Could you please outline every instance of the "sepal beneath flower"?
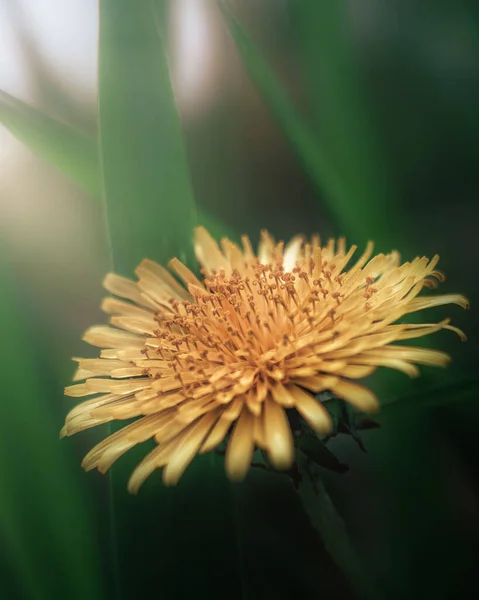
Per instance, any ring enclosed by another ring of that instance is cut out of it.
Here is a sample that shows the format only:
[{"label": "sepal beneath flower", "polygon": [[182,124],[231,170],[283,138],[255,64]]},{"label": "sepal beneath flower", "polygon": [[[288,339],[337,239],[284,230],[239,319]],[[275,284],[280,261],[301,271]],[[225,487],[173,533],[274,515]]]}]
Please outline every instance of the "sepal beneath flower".
[{"label": "sepal beneath flower", "polygon": [[378,428],[380,425],[374,421],[365,417],[347,402],[330,394],[327,398],[323,397],[323,401],[331,417],[334,427],[333,431],[329,437],[333,437],[339,434],[343,434],[350,435],[356,442],[361,449],[366,452],[364,445],[358,431],[366,429]]},{"label": "sepal beneath flower", "polygon": [[327,447],[325,443],[318,438],[312,431],[304,431],[299,439],[297,443],[298,450],[304,454],[307,458],[311,460],[317,465],[336,472],[341,473],[347,472],[350,467],[346,464],[341,462],[337,456]]}]

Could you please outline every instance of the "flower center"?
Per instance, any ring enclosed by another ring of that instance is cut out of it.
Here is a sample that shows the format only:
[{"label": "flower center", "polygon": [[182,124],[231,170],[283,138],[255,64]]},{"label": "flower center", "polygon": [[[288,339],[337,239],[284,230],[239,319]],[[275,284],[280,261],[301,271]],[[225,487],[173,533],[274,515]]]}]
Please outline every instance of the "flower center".
[{"label": "flower center", "polygon": [[236,394],[278,382],[288,382],[288,367],[292,365],[296,371],[305,364],[306,346],[321,334],[326,340],[339,334],[335,329],[339,321],[336,311],[342,300],[343,276],[334,264],[308,258],[287,273],[281,262],[265,265],[253,260],[244,262],[241,269],[233,268],[228,276],[223,270],[205,274],[204,286],[188,286],[193,301],[170,300],[171,310],[157,313],[155,319],[160,327],[154,332],[158,341],[148,344],[144,352],[148,355],[150,344],[167,367],[167,372],[157,369],[148,373],[156,378],[173,375],[180,382],[184,395],[197,397],[200,387],[210,386],[214,392],[234,389]]}]

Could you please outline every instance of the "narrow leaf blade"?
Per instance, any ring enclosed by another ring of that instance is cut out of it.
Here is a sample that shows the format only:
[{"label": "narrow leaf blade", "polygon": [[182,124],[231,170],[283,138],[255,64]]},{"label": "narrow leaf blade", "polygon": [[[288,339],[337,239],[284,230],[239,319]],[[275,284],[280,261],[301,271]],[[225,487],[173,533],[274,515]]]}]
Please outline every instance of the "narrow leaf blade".
[{"label": "narrow leaf blade", "polygon": [[290,143],[311,179],[320,192],[324,193],[324,200],[329,211],[344,231],[354,231],[354,221],[344,208],[348,202],[347,190],[339,177],[339,173],[327,154],[320,140],[315,138],[311,129],[297,111],[287,93],[261,54],[228,7],[224,3],[220,5],[226,24],[240,56],[251,78],[276,120],[280,128]]},{"label": "narrow leaf blade", "polygon": [[391,249],[391,244],[401,244],[404,251],[404,222],[394,174],[394,169],[384,148],[367,96],[360,65],[360,58],[354,45],[353,18],[349,12],[347,2],[297,2],[293,8],[293,22],[297,27],[302,69],[309,101],[311,122],[313,135],[322,141],[324,151],[335,165],[348,193],[338,209],[343,213],[348,213],[360,242],[371,237],[381,249],[387,251]]},{"label": "narrow leaf blade", "polygon": [[[100,0],[99,92],[100,152],[102,175],[114,270],[128,276],[144,257],[164,263],[174,256],[193,265],[192,231],[197,219],[187,160],[169,77],[167,60],[153,2],[145,1],[133,3],[128,0]],[[236,535],[230,486],[225,478],[222,459],[212,454],[196,458],[175,488],[164,488],[158,471],[151,476],[137,496],[128,495],[126,485],[129,474],[149,448],[142,447],[131,451],[114,466],[111,473],[118,561],[119,589],[123,598],[142,597],[153,592],[163,598],[202,596],[213,598],[223,598],[226,588],[231,598],[239,598],[241,591],[237,562]],[[212,564],[216,573],[211,576]]]},{"label": "narrow leaf blade", "polygon": [[32,151],[46,161],[54,166],[86,191],[90,196],[99,196],[101,192],[98,174],[98,161],[96,141],[77,131],[68,125],[57,120],[47,115],[5,92],[0,91],[0,122],[16,137]]},{"label": "narrow leaf blade", "polygon": [[186,152],[170,82],[167,60],[153,2],[143,1],[134,5],[126,1],[101,0],[100,6],[99,93],[100,154],[106,205],[115,267],[128,275],[144,257],[165,261],[175,256],[181,259],[192,259],[192,231],[197,221],[196,207],[189,175]]}]

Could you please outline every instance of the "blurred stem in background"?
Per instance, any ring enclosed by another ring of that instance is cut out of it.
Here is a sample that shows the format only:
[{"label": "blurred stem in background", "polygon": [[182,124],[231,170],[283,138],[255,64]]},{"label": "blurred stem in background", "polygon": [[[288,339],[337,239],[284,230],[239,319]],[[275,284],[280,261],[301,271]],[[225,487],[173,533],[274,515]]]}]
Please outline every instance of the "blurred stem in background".
[{"label": "blurred stem in background", "polygon": [[345,231],[363,243],[368,239],[374,239],[378,251],[389,251],[393,246],[408,254],[413,252],[407,234],[407,222],[403,217],[398,185],[390,158],[384,151],[364,85],[364,79],[351,31],[350,6],[346,1],[336,2],[310,1],[294,3],[292,10],[292,18],[298,33],[297,38],[309,104],[308,115],[317,137],[322,143],[329,158],[336,168],[347,190],[347,196],[340,205],[340,198],[335,198],[339,211],[348,215],[350,231]]},{"label": "blurred stem in background", "polygon": [[405,243],[404,226],[395,183],[375,132],[360,83],[358,68],[354,61],[351,44],[345,33],[345,2],[329,2],[297,2],[292,13],[301,26],[299,41],[306,78],[309,103],[308,119],[301,115],[257,48],[225,3],[220,4],[224,17],[244,64],[252,79],[317,189],[318,194],[333,217],[340,232],[359,243],[374,239],[380,250],[390,250],[392,244]]},{"label": "blurred stem in background", "polygon": [[358,598],[364,600],[381,600],[383,597],[376,585],[372,580],[371,575],[367,573],[358,553],[350,539],[344,522],[338,512],[321,478],[321,473],[313,462],[300,454],[298,458],[298,465],[301,478],[299,492],[304,509],[310,520],[311,524],[318,532],[326,549],[341,570],[345,578]]}]

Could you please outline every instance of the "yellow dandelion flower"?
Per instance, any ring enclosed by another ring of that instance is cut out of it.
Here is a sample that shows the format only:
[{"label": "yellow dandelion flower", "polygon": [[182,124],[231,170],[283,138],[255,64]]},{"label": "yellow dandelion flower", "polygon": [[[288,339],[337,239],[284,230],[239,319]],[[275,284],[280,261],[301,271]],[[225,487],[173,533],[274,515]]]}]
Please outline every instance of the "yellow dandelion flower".
[{"label": "yellow dandelion flower", "polygon": [[327,433],[333,427],[328,411],[314,396],[325,389],[363,411],[374,411],[379,405],[373,392],[353,381],[369,375],[379,366],[394,368],[414,377],[418,372],[416,364],[446,366],[449,356],[437,350],[398,345],[394,342],[420,337],[446,328],[465,336],[446,319],[438,323],[414,324],[394,323],[406,314],[445,304],[469,305],[464,296],[452,295],[418,297],[424,287],[434,288],[444,275],[435,270],[439,257],[430,260],[425,257],[401,264],[398,252],[372,257],[372,242],[353,267],[347,267],[357,247],[346,248],[345,239],[331,240],[322,247],[318,236],[307,242],[297,236],[285,246],[263,231],[257,257],[247,237],[242,237],[243,249],[223,238],[220,248],[204,228],[196,229],[195,249],[204,277],[201,281],[176,258],[168,264],[185,284],[181,285],[165,268],[147,259],[136,268],[137,283],[110,273],[103,284],[114,297],[107,297],[101,305],[114,327],[94,326],[85,333],[84,340],[102,349],[98,359],[76,359],[79,365],[74,381],[85,380],[66,389],[67,396],[96,396],[76,406],[67,416],[61,435],[70,435],[113,420],[137,419],[105,439],[89,452],[82,463],[86,470],[96,468],[105,473],[116,459],[141,442],[154,438],[157,445],[134,470],[127,487],[134,494],[153,470],[163,467],[163,483],[174,486],[195,456],[213,450],[228,436],[225,465],[231,480],[243,480],[249,468],[255,448],[264,450],[275,469],[288,470],[294,462],[294,442],[286,409],[294,409],[317,433]]}]

